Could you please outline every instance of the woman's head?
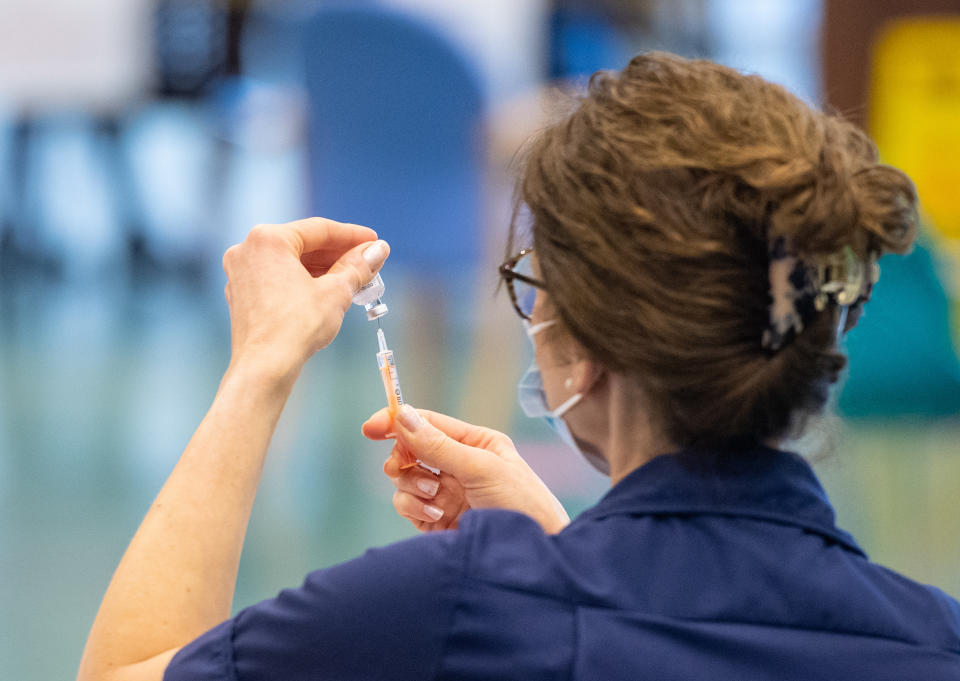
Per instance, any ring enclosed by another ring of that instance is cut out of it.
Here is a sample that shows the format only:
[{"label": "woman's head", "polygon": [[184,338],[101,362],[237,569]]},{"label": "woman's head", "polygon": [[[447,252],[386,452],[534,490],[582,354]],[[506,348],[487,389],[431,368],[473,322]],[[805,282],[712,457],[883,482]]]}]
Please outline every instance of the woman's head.
[{"label": "woman's head", "polygon": [[[644,390],[663,435],[678,445],[721,444],[746,438],[775,439],[795,432],[808,416],[821,411],[846,359],[836,346],[837,307],[829,304],[790,342],[772,354],[760,345],[769,317],[768,244],[782,236],[801,257],[815,259],[849,246],[864,261],[871,252],[905,252],[916,233],[915,190],[902,172],[878,163],[876,149],[864,133],[842,119],[816,111],[779,86],[710,62],[654,53],[637,57],[620,73],[597,73],[575,113],[542,132],[526,150],[518,196],[531,213],[533,244],[551,307],[568,334],[593,362],[632,380]],[[859,315],[859,304],[851,310],[848,329]]]}]

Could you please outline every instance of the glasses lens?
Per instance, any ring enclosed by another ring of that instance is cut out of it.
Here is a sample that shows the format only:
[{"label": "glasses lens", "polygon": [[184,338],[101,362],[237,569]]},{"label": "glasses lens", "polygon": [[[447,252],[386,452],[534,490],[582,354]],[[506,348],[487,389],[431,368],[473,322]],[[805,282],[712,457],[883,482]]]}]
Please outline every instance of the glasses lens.
[{"label": "glasses lens", "polygon": [[[537,291],[536,287],[520,279],[513,279],[513,284],[514,290],[519,308],[527,317],[531,316],[533,309]],[[515,273],[531,278],[535,278],[532,266],[532,259],[528,253],[522,257],[514,268]]]}]

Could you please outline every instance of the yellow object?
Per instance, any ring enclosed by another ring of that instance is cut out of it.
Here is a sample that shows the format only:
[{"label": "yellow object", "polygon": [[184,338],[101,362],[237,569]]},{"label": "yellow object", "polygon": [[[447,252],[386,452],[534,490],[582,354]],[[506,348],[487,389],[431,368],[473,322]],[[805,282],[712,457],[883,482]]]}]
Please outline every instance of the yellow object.
[{"label": "yellow object", "polygon": [[931,16],[894,20],[882,31],[874,45],[870,110],[870,128],[884,161],[904,170],[916,183],[923,211],[936,234],[953,242],[944,246],[951,251],[960,248],[960,16]]}]

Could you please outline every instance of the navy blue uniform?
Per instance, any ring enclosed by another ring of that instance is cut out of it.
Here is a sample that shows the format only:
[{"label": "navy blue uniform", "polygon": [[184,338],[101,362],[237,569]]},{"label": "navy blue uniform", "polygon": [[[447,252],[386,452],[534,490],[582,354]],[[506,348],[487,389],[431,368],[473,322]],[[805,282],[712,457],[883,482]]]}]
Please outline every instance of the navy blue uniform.
[{"label": "navy blue uniform", "polygon": [[812,680],[927,681],[960,680],[960,604],[935,588],[920,585],[870,561],[849,535],[835,526],[834,514],[810,467],[796,455],[762,447],[732,456],[700,452],[658,457],[630,474],[556,536],[545,535],[534,521],[515,512],[488,510],[466,512],[458,530],[428,534],[369,552],[352,561],[310,574],[303,585],[240,612],[181,650],[166,669],[165,681],[347,680],[508,680],[689,681]]}]

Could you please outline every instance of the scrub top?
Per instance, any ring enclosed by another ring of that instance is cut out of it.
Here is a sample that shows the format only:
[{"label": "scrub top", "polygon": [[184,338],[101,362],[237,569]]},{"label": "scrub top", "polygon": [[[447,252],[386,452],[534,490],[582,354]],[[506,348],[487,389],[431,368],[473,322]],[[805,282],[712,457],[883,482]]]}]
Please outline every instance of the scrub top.
[{"label": "scrub top", "polygon": [[720,681],[827,679],[886,681],[960,679],[960,604],[937,589],[919,584],[870,561],[849,535],[835,526],[834,513],[811,468],[797,455],[763,447],[729,454],[701,451],[659,456],[631,473],[558,535],[547,535],[526,515],[500,510],[469,510],[457,530],[432,533],[369,551],[353,561],[311,573],[303,585],[246,609],[181,649],[168,666],[165,681],[344,680],[538,680],[661,681],[701,679]]}]

